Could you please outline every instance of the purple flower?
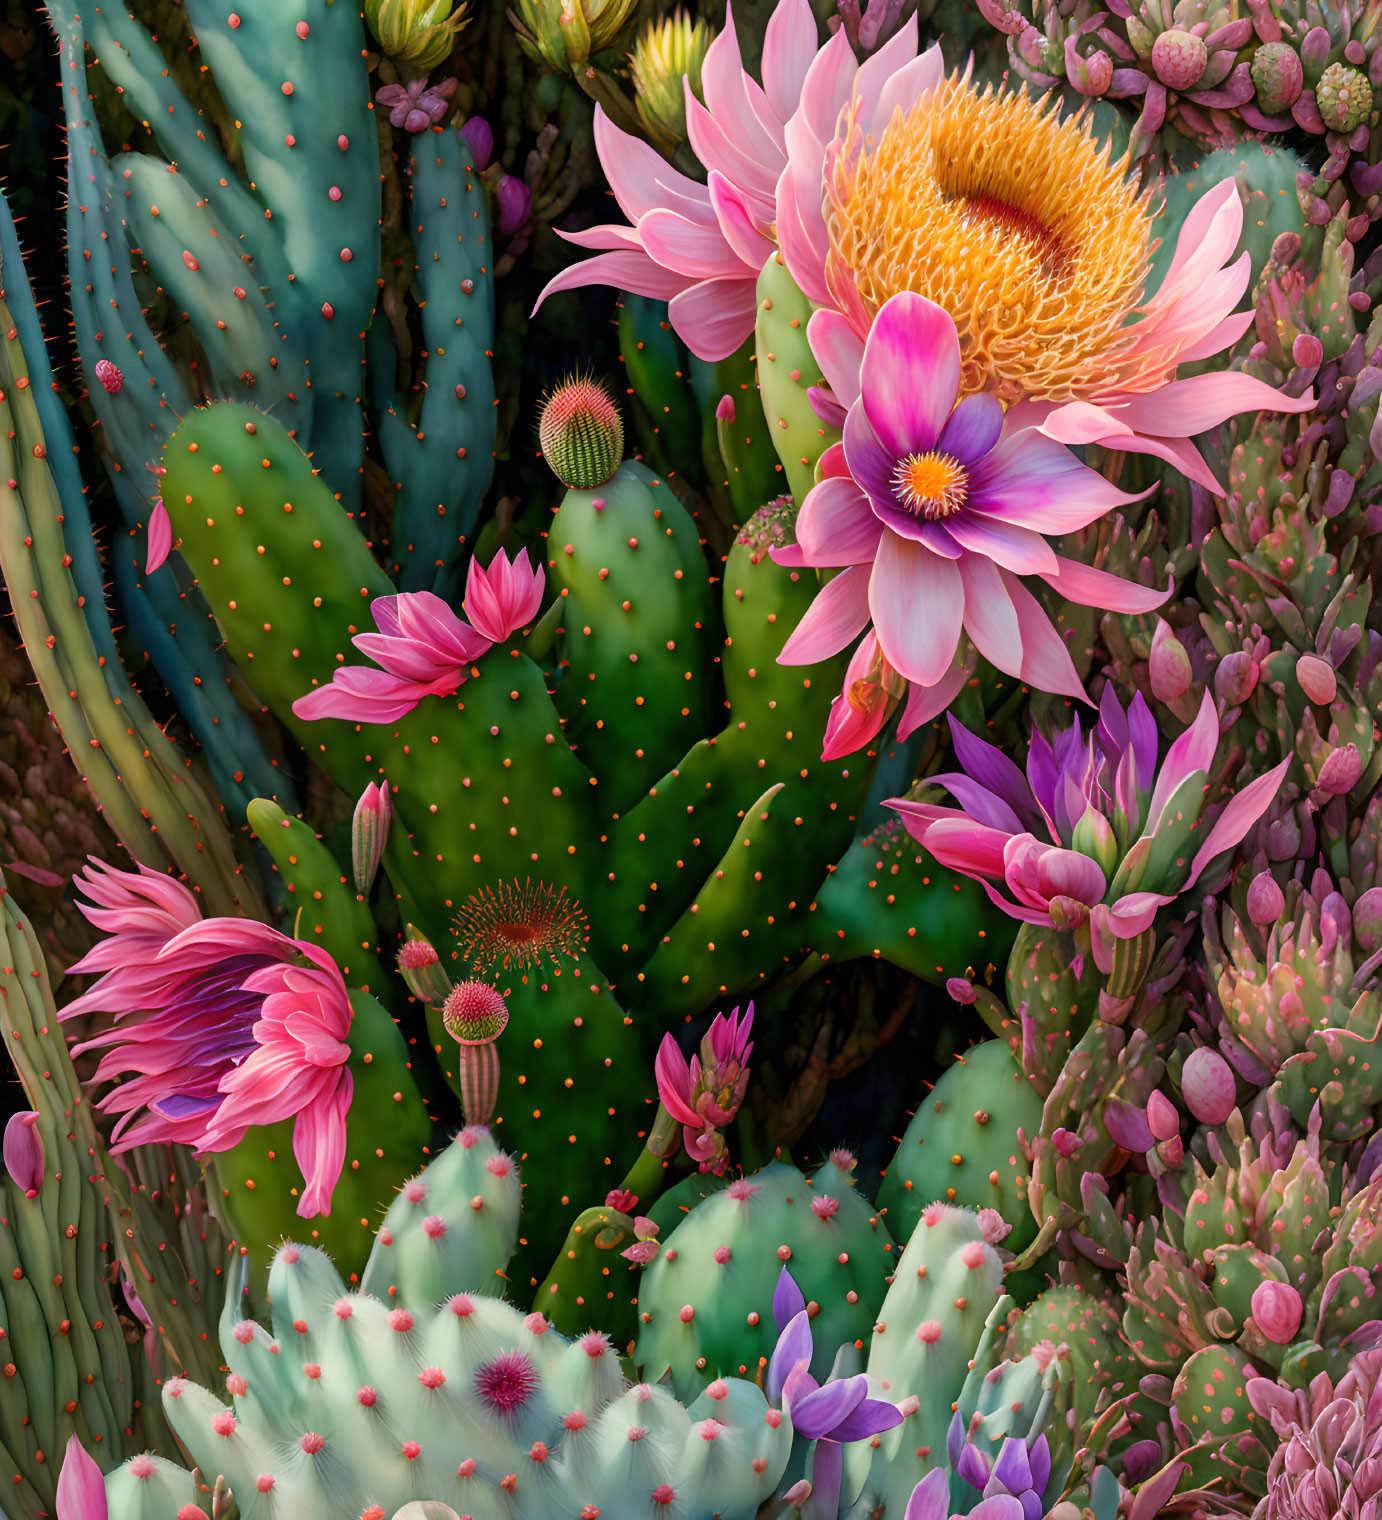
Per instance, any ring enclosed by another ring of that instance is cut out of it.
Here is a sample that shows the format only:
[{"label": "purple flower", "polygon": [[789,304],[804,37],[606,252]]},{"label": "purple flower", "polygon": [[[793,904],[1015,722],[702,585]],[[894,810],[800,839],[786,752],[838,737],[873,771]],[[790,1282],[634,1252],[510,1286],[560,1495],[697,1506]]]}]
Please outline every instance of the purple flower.
[{"label": "purple flower", "polygon": [[819,1384],[809,1371],[814,1349],[809,1317],[803,1293],[784,1266],[774,1293],[772,1310],[779,1337],[768,1366],[765,1387],[769,1399],[787,1411],[797,1435],[817,1443],[812,1465],[812,1498],[818,1514],[835,1514],[842,1477],[842,1443],[868,1439],[901,1423],[903,1415],[895,1405],[870,1398],[866,1373]]},{"label": "purple flower", "polygon": [[412,80],[405,86],[396,84],[380,87],[375,98],[377,103],[389,111],[391,124],[410,133],[418,133],[426,130],[444,117],[449,107],[449,101],[457,86],[457,81],[453,76],[429,88],[425,78]]},{"label": "purple flower", "polygon": [[1088,922],[1094,959],[1105,975],[1111,969],[1112,940],[1133,938],[1150,927],[1159,908],[1190,889],[1214,860],[1238,844],[1270,804],[1291,761],[1285,761],[1229,798],[1207,830],[1201,815],[1219,741],[1218,713],[1208,692],[1193,723],[1172,745],[1157,768],[1157,728],[1139,692],[1125,712],[1110,685],[1104,690],[1097,727],[1086,738],[1078,718],[1052,742],[1034,730],[1024,774],[1011,759],[949,718],[956,755],[964,770],[932,777],[958,798],[960,810],[895,798],[888,805],[900,812],[910,833],[942,864],[982,881],[996,905],[1018,920],[1076,930]]},{"label": "purple flower", "polygon": [[[949,1499],[949,1477],[944,1468],[935,1468],[914,1489],[905,1512],[904,1520],[959,1520],[959,1516],[952,1516]],[[976,1506],[967,1512],[971,1520],[1028,1520],[1022,1502],[1000,1490],[992,1497],[986,1497]]]},{"label": "purple flower", "polygon": [[494,134],[486,120],[481,117],[469,117],[459,130],[459,135],[470,149],[473,161],[473,166],[477,172],[483,172],[489,165],[493,155],[494,143]]}]

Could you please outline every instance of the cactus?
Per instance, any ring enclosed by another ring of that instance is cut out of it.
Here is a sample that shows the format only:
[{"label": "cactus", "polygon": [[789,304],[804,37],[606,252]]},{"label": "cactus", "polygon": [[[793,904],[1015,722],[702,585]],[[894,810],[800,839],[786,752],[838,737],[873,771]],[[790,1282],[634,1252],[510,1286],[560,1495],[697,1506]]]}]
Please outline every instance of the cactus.
[{"label": "cactus", "polygon": [[819,1306],[812,1322],[814,1344],[813,1375],[823,1381],[839,1345],[863,1339],[875,1320],[896,1250],[888,1230],[855,1188],[852,1157],[841,1155],[807,1177],[795,1168],[778,1162],[697,1204],[669,1233],[658,1238],[659,1253],[644,1270],[638,1289],[639,1327],[633,1362],[654,1380],[670,1369],[673,1388],[685,1399],[719,1376],[753,1376],[767,1362],[777,1338],[771,1311],[773,1291],[785,1263],[810,1304]]}]

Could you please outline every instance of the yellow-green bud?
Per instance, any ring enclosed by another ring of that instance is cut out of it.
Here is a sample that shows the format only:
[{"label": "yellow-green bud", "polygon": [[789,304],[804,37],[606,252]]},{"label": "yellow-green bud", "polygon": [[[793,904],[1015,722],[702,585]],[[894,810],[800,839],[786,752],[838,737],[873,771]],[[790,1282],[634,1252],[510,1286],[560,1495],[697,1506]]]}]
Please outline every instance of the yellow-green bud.
[{"label": "yellow-green bud", "polygon": [[365,0],[364,9],[367,24],[385,54],[421,72],[428,72],[443,62],[451,53],[457,33],[466,21],[464,4],[452,14],[453,0]]},{"label": "yellow-green bud", "polygon": [[515,8],[520,26],[520,40],[529,52],[535,53],[552,68],[568,73],[587,67],[590,57],[607,49],[613,44],[634,10],[635,0],[517,0]]},{"label": "yellow-green bud", "polygon": [[639,115],[655,137],[667,136],[675,147],[687,139],[684,80],[689,80],[694,95],[703,101],[701,71],[707,50],[716,33],[702,20],[694,20],[679,8],[670,17],[648,23],[640,35],[630,59]]}]

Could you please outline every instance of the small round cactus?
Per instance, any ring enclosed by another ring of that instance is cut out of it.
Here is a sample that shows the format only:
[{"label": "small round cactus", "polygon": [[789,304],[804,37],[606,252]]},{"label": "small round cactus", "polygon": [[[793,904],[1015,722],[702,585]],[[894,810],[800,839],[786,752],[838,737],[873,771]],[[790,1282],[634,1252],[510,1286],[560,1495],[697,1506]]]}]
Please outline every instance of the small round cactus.
[{"label": "small round cactus", "polygon": [[563,484],[573,489],[588,490],[598,489],[612,479],[623,458],[624,436],[623,423],[616,404],[604,386],[590,377],[572,377],[556,388],[541,404],[538,427],[540,445],[548,464]]},{"label": "small round cactus", "polygon": [[1270,115],[1288,111],[1301,94],[1304,80],[1303,66],[1297,49],[1285,42],[1265,43],[1254,52],[1250,72],[1259,107]]},{"label": "small round cactus", "polygon": [[1341,63],[1334,63],[1325,70],[1316,87],[1316,101],[1320,116],[1328,130],[1339,133],[1351,133],[1368,117],[1372,109],[1372,88],[1366,76],[1357,70]]},{"label": "small round cactus", "polygon": [[1158,36],[1152,50],[1152,62],[1157,75],[1167,87],[1176,90],[1187,90],[1193,88],[1203,75],[1208,62],[1208,50],[1202,38],[1192,33],[1173,27]]},{"label": "small round cactus", "polygon": [[446,1029],[458,1043],[465,1045],[487,1044],[498,1038],[508,1023],[509,1015],[505,1000],[497,990],[485,982],[468,980],[454,986],[444,1002],[442,1016]]}]

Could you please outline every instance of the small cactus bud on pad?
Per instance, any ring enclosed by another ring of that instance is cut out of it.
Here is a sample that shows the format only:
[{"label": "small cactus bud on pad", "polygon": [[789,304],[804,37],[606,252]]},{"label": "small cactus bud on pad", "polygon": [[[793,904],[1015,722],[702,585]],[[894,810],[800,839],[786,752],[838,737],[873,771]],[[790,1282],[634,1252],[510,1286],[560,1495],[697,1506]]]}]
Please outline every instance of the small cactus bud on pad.
[{"label": "small cactus bud on pad", "polygon": [[593,490],[610,482],[623,459],[624,439],[623,422],[615,402],[602,384],[589,377],[572,377],[556,388],[541,404],[538,426],[540,444],[547,463],[562,483],[572,489]]}]

